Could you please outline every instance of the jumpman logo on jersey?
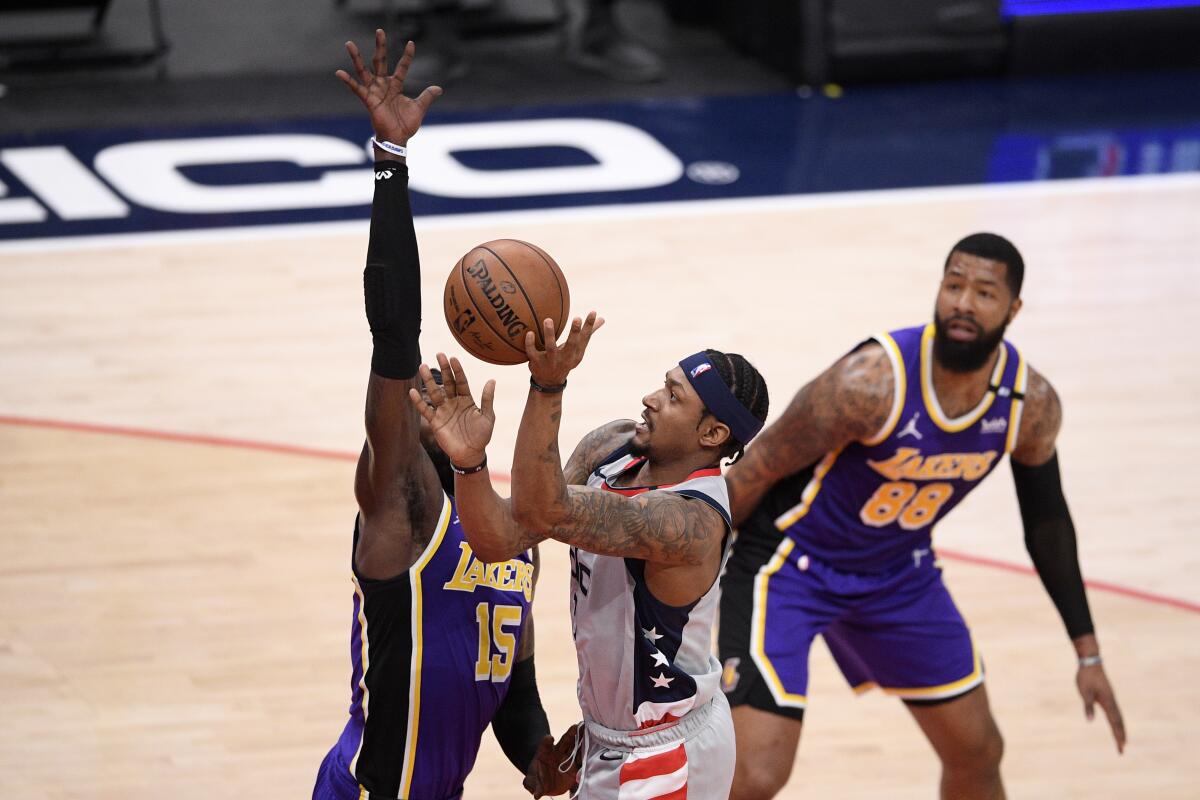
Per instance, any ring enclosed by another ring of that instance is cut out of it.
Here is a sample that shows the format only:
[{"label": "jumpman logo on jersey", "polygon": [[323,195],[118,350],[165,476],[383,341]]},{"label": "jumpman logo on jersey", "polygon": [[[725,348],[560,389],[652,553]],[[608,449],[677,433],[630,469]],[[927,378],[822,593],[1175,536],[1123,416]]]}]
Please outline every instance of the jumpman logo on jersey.
[{"label": "jumpman logo on jersey", "polygon": [[920,433],[916,426],[918,420],[921,415],[920,412],[916,412],[905,427],[896,435],[897,440],[909,434],[919,440],[923,439],[923,434]]}]

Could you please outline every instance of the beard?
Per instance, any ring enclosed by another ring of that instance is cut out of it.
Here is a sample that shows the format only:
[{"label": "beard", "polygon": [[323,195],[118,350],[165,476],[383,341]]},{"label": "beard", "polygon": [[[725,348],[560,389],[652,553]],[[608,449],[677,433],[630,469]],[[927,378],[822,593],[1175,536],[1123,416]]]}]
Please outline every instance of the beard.
[{"label": "beard", "polygon": [[[992,331],[985,330],[970,318],[960,317],[939,318],[935,309],[935,335],[933,347],[933,355],[939,365],[952,372],[967,373],[976,371],[984,366],[998,345],[1002,342],[1007,326],[1007,321]],[[959,341],[948,338],[947,327],[953,321],[964,321],[976,326],[981,331],[974,341]]]},{"label": "beard", "polygon": [[648,457],[650,454],[650,448],[648,443],[638,443],[635,439],[631,439],[628,444],[628,449],[630,454],[636,457]]}]

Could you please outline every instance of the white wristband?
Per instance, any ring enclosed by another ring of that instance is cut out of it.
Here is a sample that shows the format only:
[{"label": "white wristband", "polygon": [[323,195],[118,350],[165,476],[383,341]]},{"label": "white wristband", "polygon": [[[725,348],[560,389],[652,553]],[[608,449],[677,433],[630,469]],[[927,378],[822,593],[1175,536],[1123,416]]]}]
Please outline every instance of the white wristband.
[{"label": "white wristband", "polygon": [[370,140],[371,144],[380,148],[389,153],[399,157],[407,157],[407,147],[384,140],[380,142],[376,137],[372,136]]},{"label": "white wristband", "polygon": [[1103,663],[1101,656],[1097,654],[1098,655],[1093,655],[1081,657],[1077,660],[1080,667],[1086,667],[1099,665]]}]

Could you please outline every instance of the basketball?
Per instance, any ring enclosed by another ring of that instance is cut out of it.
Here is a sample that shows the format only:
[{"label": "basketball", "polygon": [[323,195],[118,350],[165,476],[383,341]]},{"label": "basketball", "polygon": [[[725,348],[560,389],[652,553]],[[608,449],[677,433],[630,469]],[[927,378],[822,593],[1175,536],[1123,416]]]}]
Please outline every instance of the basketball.
[{"label": "basketball", "polygon": [[564,275],[552,257],[536,245],[514,239],[500,239],[478,245],[461,258],[449,274],[444,293],[444,311],[449,328],[459,344],[477,358],[490,363],[504,365],[518,364],[527,361],[524,344],[526,332],[533,329],[539,349],[544,346],[541,320],[552,318],[557,331],[561,332],[568,319],[570,304],[569,292]]}]

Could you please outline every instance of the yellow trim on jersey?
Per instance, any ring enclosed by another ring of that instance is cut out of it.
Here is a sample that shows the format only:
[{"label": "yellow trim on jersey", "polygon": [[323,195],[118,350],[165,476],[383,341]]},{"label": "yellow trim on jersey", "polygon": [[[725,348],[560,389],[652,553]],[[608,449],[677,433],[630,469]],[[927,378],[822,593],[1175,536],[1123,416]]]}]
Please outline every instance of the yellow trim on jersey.
[{"label": "yellow trim on jersey", "polygon": [[1018,364],[1013,390],[1015,395],[1011,404],[1009,426],[1005,452],[1010,453],[1014,450],[1017,443],[1024,402],[1024,392],[1026,391],[1028,366],[1022,354],[1017,350]]},{"label": "yellow trim on jersey", "polygon": [[765,652],[766,607],[769,578],[783,567],[796,543],[788,537],[784,537],[772,558],[757,574],[755,580],[751,626],[752,630],[751,655],[760,672],[766,680],[769,688],[778,705],[804,708],[806,704],[806,696],[787,692]]},{"label": "yellow trim on jersey", "polygon": [[902,354],[894,339],[887,333],[881,333],[874,337],[883,347],[892,365],[894,377],[894,394],[892,407],[888,417],[880,431],[874,436],[861,443],[867,446],[878,445],[888,438],[898,422],[906,400],[906,370]]},{"label": "yellow trim on jersey", "polygon": [[841,452],[840,449],[826,454],[814,470],[813,476],[805,487],[801,495],[801,502],[775,520],[775,525],[778,530],[785,530],[808,513],[814,500],[820,491],[823,479],[830,470]]},{"label": "yellow trim on jersey", "polygon": [[[362,708],[364,723],[369,713],[369,693],[366,683],[366,677],[369,664],[369,655],[367,621],[365,615],[365,596],[356,576],[352,573],[351,577],[355,594],[358,600],[358,618],[360,626],[360,639],[362,670],[359,685],[363,692]],[[356,777],[356,767],[365,735],[365,723],[364,725],[364,734],[360,738],[358,746],[348,768],[352,777]]]},{"label": "yellow trim on jersey", "polygon": [[419,725],[423,649],[422,624],[423,606],[421,588],[421,574],[441,545],[450,522],[452,506],[449,496],[443,495],[443,507],[435,534],[417,561],[410,569],[410,580],[412,596],[412,636],[413,646],[410,670],[409,718],[407,723],[405,752],[399,792],[400,797],[409,797],[413,774]]},{"label": "yellow trim on jersey", "polygon": [[[932,352],[935,330],[935,323],[928,323],[922,335],[920,357],[920,370],[923,401],[928,414],[935,424],[944,431],[954,433],[960,432],[975,424],[987,411],[995,400],[995,393],[989,389],[975,409],[955,419],[948,419],[940,407],[933,385],[932,372],[933,356]],[[1007,357],[1007,347],[1002,343],[1000,347],[999,356],[990,380],[990,386],[998,385],[1006,367]]]}]

